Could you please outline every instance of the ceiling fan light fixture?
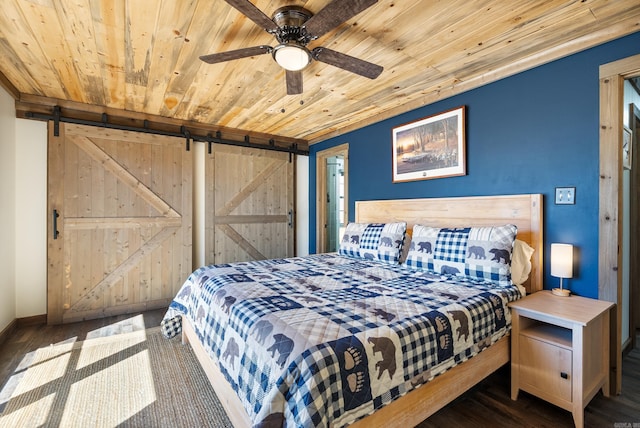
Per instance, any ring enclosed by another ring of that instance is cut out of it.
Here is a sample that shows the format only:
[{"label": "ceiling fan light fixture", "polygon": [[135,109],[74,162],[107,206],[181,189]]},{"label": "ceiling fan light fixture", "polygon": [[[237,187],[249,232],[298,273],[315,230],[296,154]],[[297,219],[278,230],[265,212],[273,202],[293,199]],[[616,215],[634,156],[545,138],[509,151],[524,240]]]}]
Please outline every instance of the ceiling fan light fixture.
[{"label": "ceiling fan light fixture", "polygon": [[287,43],[285,44],[280,44],[274,48],[272,55],[275,61],[283,68],[290,71],[298,71],[303,69],[311,62],[311,54],[305,47],[295,43]]}]

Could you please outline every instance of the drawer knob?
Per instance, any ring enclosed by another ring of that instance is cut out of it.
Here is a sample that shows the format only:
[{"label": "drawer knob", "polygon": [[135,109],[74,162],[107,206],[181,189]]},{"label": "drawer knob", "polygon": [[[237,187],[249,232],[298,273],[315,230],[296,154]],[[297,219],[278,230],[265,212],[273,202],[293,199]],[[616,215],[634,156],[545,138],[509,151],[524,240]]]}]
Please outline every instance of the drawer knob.
[{"label": "drawer knob", "polygon": [[561,378],[566,379],[568,379],[569,375],[567,374],[569,373],[563,372],[560,373]]}]

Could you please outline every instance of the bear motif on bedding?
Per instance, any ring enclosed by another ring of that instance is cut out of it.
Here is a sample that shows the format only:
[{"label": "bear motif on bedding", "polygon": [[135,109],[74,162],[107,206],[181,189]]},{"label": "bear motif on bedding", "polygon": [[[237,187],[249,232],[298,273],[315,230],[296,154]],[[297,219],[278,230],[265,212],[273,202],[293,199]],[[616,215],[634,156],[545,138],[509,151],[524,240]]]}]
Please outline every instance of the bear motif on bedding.
[{"label": "bear motif on bedding", "polygon": [[189,322],[224,376],[236,392],[254,425],[286,422],[287,426],[345,426],[387,404],[460,362],[467,359],[508,332],[510,321],[505,305],[521,296],[517,288],[466,277],[444,277],[401,265],[341,256],[335,253],[313,255],[302,258],[258,261],[205,267],[194,271],[177,294],[162,322],[163,333],[168,336],[179,334],[183,318]]}]

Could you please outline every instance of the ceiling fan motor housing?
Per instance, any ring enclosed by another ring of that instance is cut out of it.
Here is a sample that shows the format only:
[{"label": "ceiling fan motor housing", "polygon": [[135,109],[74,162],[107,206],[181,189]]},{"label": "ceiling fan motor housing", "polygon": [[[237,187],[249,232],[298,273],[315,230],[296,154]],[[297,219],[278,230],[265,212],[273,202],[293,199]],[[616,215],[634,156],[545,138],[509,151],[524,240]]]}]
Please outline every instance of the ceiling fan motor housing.
[{"label": "ceiling fan motor housing", "polygon": [[293,41],[305,47],[311,41],[311,37],[304,31],[303,26],[313,15],[313,13],[301,7],[295,6],[286,6],[278,9],[273,13],[272,21],[280,28],[275,34],[278,41],[283,44],[289,43]]}]

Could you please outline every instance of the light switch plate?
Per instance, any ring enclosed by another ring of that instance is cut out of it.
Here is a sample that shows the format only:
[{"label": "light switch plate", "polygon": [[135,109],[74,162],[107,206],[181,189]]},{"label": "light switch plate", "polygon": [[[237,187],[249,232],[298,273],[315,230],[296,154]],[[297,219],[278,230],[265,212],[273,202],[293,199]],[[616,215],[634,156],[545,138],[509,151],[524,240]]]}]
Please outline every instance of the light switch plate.
[{"label": "light switch plate", "polygon": [[556,187],[555,190],[555,204],[575,204],[575,187]]}]

